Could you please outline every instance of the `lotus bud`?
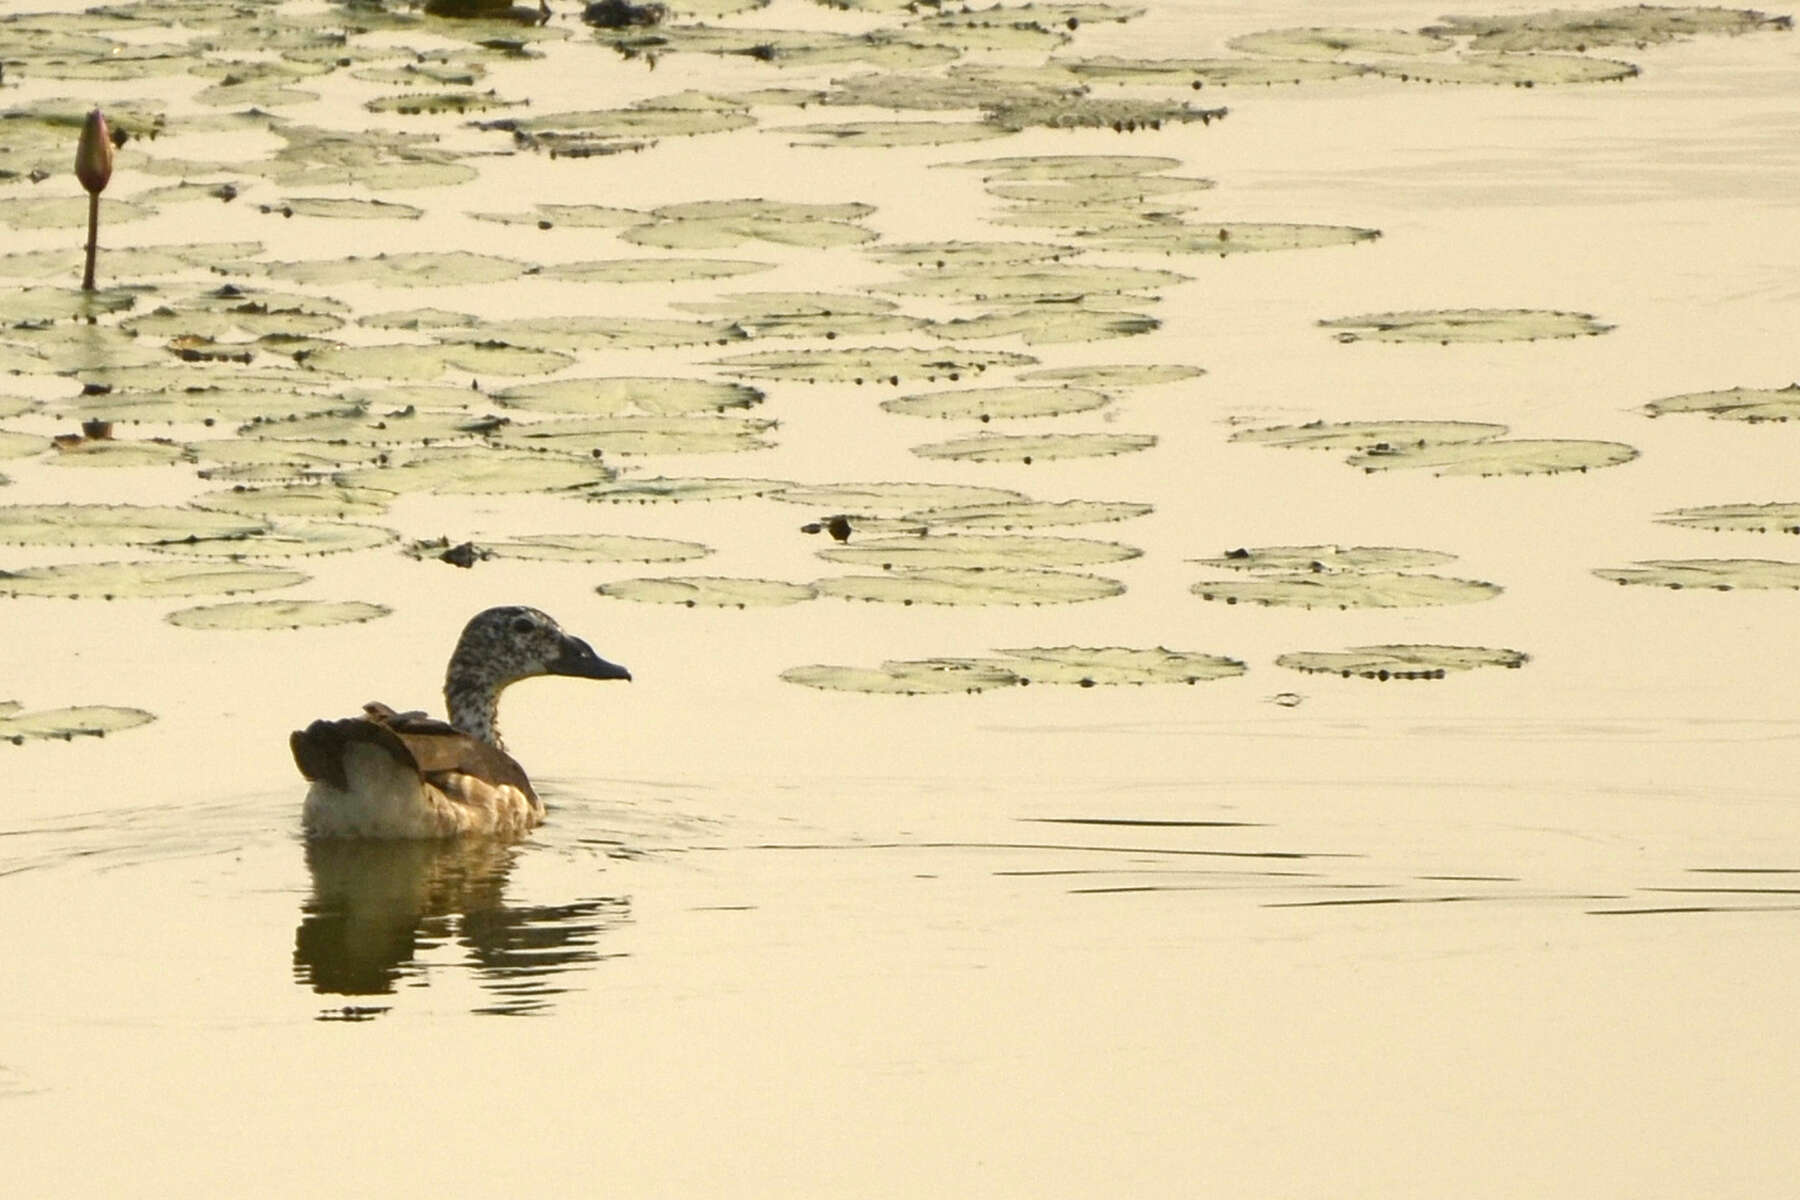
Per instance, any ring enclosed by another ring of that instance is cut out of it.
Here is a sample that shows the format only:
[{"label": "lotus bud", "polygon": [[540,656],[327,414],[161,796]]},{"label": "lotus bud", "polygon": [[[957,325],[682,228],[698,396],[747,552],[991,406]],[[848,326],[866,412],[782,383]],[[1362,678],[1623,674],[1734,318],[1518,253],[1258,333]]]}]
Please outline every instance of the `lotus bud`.
[{"label": "lotus bud", "polygon": [[114,148],[107,123],[101,110],[96,108],[88,114],[79,139],[75,165],[76,176],[83,187],[90,195],[97,195],[106,188],[112,173],[114,157]]}]

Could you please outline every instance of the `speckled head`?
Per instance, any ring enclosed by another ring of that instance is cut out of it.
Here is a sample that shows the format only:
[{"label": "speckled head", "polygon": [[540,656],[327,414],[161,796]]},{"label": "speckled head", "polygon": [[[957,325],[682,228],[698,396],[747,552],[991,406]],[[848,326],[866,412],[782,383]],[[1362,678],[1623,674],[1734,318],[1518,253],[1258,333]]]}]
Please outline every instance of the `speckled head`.
[{"label": "speckled head", "polygon": [[459,729],[498,746],[500,742],[495,717],[500,690],[521,679],[550,674],[605,680],[631,680],[627,669],[601,658],[585,641],[564,632],[552,617],[538,609],[522,606],[489,608],[473,617],[465,627],[450,660],[445,683],[445,696],[451,723]]}]

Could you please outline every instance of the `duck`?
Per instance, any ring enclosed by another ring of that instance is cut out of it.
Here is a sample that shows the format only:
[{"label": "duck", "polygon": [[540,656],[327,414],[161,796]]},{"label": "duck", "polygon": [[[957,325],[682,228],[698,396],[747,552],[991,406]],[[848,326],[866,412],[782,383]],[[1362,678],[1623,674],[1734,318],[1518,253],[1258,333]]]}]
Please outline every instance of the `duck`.
[{"label": "duck", "polygon": [[484,609],[467,622],[450,658],[443,687],[449,721],[438,720],[421,711],[398,711],[381,702],[366,703],[360,716],[314,722],[290,735],[290,748],[300,773],[310,784],[302,809],[302,830],[308,838],[440,839],[469,835],[519,837],[544,821],[545,809],[522,766],[505,750],[496,721],[500,693],[511,684],[535,676],[558,675],[598,680],[631,680],[628,669],[600,657],[586,641],[565,632],[550,615],[525,605]]}]

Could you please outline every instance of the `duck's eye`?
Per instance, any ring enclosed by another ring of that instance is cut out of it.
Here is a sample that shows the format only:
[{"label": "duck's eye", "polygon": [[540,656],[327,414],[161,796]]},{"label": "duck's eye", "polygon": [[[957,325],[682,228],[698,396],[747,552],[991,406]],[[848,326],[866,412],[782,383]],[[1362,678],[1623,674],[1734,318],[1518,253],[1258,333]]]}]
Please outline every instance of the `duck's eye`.
[{"label": "duck's eye", "polygon": [[527,616],[521,616],[514,619],[512,623],[512,628],[515,633],[524,634],[532,632],[535,627],[535,622]]}]

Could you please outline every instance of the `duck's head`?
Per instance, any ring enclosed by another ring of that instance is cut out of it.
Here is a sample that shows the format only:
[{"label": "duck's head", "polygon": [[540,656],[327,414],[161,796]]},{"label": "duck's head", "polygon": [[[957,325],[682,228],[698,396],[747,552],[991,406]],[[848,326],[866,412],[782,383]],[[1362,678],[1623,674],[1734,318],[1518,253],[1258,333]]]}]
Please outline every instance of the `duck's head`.
[{"label": "duck's head", "polygon": [[494,709],[499,692],[510,684],[533,676],[560,675],[601,680],[631,680],[628,669],[601,658],[586,641],[565,632],[549,614],[527,606],[504,606],[484,610],[471,619],[465,627],[453,652],[446,677],[445,693],[453,725],[497,743],[498,737],[492,726]]}]

